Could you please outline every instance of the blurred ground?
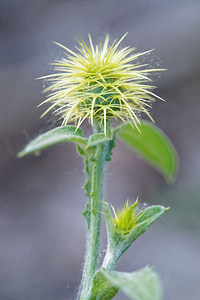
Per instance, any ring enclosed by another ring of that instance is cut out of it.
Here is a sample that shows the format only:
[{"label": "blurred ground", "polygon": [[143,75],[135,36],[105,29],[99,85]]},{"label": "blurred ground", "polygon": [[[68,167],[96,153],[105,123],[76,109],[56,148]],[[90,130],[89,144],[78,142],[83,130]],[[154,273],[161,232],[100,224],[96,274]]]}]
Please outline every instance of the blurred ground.
[{"label": "blurred ground", "polygon": [[[131,271],[141,268],[146,264],[153,265],[160,274],[163,281],[166,300],[195,300],[200,299],[199,277],[200,271],[200,220],[200,193],[199,189],[200,175],[200,137],[199,133],[200,123],[199,113],[200,109],[199,97],[200,93],[200,2],[196,0],[141,1],[131,0],[104,0],[100,1],[82,0],[33,0],[0,0],[0,172],[0,300],[54,300],[75,299],[81,276],[81,271],[85,248],[85,221],[81,214],[84,209],[85,195],[80,186],[84,184],[83,163],[76,153],[73,144],[59,145],[44,151],[40,157],[29,157],[19,160],[14,156],[25,144],[39,133],[52,128],[56,122],[51,115],[41,120],[40,116],[45,107],[35,108],[43,99],[41,81],[35,81],[36,77],[50,73],[52,68],[47,65],[61,55],[61,50],[51,42],[57,41],[66,45],[70,48],[76,44],[75,37],[86,39],[89,31],[97,42],[109,32],[112,39],[121,37],[125,32],[129,33],[122,45],[136,46],[139,51],[156,48],[149,62],[154,66],[164,67],[169,70],[156,79],[157,93],[166,99],[166,103],[158,101],[154,106],[153,116],[158,126],[166,132],[175,145],[180,157],[180,170],[175,184],[169,186],[157,172],[153,170],[119,142],[114,151],[113,162],[109,163],[106,172],[107,187],[105,193],[105,199],[115,205],[122,206],[127,197],[134,200],[138,194],[142,202],[161,204],[172,207],[169,212],[129,249],[117,266],[118,270]],[[126,299],[123,295],[119,294],[116,299]],[[86,125],[85,134],[90,130]],[[104,249],[107,243],[103,239]]]}]

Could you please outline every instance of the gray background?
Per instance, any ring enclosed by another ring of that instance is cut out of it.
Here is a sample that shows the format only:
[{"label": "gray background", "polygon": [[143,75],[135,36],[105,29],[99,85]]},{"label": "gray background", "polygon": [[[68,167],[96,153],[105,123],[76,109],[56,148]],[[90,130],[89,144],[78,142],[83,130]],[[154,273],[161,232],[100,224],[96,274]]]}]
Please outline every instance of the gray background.
[{"label": "gray background", "polygon": [[[155,266],[162,279],[166,299],[196,300],[200,299],[199,277],[200,273],[200,196],[199,186],[200,178],[200,136],[199,132],[200,120],[199,116],[200,108],[200,0],[170,0],[166,1],[107,0],[98,1],[92,0],[57,1],[49,0],[0,0],[0,7],[0,300],[54,300],[75,299],[80,281],[85,249],[86,224],[82,214],[86,199],[85,194],[81,187],[84,183],[83,162],[77,155],[73,144],[58,145],[43,152],[40,157],[28,157],[20,160],[16,159],[16,154],[31,138],[59,124],[51,114],[40,120],[40,116],[44,109],[36,106],[45,98],[41,93],[43,81],[35,81],[36,77],[51,73],[50,63],[63,53],[52,41],[56,41],[73,48],[76,43],[75,37],[87,39],[88,31],[97,43],[108,32],[113,40],[129,32],[122,45],[136,46],[139,51],[156,48],[150,59],[151,66],[168,68],[168,71],[156,77],[157,93],[165,99],[166,103],[159,101],[154,105],[153,114],[156,124],[166,132],[176,147],[180,158],[180,167],[175,185],[167,185],[160,175],[119,142],[114,150],[113,161],[107,164],[105,198],[115,206],[122,206],[128,196],[133,202],[138,194],[141,202],[159,204],[172,207],[159,221],[127,251],[117,266],[117,270],[132,271],[143,267],[147,264]],[[106,247],[105,237],[102,241],[102,258]],[[84,129],[86,136],[91,131],[87,124]],[[127,299],[124,295],[119,293],[116,299]]]}]

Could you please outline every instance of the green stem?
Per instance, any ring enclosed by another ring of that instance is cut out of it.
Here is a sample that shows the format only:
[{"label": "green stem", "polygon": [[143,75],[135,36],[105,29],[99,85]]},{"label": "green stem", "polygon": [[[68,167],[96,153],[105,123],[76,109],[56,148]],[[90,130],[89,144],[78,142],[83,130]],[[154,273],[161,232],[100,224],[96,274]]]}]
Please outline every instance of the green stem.
[{"label": "green stem", "polygon": [[[112,270],[113,270],[119,259],[125,250],[121,251],[121,250],[116,251],[116,253],[113,253],[108,249],[106,253],[105,257],[103,261],[102,268],[103,268],[109,271]],[[117,247],[116,248],[117,250]]]},{"label": "green stem", "polygon": [[[100,238],[101,216],[102,205],[103,187],[103,175],[105,159],[105,144],[103,143],[96,146],[96,151],[94,157],[91,162],[92,176],[91,195],[90,193],[91,208],[88,239],[87,246],[87,251],[86,255],[82,281],[81,288],[82,288],[79,300],[87,300],[89,299],[92,280],[94,274],[97,269],[98,265],[99,251]],[[96,132],[99,132],[101,130],[97,124],[96,128]]]}]

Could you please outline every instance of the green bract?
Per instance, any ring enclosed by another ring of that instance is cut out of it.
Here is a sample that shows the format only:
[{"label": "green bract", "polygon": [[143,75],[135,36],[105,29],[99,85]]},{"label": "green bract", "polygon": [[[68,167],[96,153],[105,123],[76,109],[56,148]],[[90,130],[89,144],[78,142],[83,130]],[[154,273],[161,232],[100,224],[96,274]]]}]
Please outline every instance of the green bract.
[{"label": "green bract", "polygon": [[126,235],[127,234],[134,228],[139,221],[140,217],[142,214],[142,212],[140,210],[138,213],[137,208],[137,199],[136,202],[134,204],[129,206],[129,202],[127,199],[127,201],[124,205],[124,207],[116,212],[113,206],[112,207],[115,217],[114,219],[113,217],[113,222],[117,231],[121,232],[121,233]]}]

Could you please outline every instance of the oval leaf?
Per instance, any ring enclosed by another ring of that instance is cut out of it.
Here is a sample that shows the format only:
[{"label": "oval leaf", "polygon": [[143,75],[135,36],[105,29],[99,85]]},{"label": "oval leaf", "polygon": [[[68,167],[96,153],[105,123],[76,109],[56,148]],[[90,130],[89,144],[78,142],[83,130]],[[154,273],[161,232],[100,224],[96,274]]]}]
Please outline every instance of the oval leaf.
[{"label": "oval leaf", "polygon": [[146,265],[146,267],[138,271],[130,273],[122,272],[111,271],[101,270],[102,273],[112,285],[124,292],[130,299],[137,300],[162,300],[162,289],[159,277],[153,269]]},{"label": "oval leaf", "polygon": [[117,134],[121,140],[122,140],[127,144],[138,154],[160,172],[166,178],[168,182],[172,182],[175,178],[177,172],[178,162],[178,158],[177,153],[174,147],[171,142],[165,134],[161,130],[151,123],[146,121],[142,121],[138,127],[140,131],[140,133],[137,128],[130,125],[125,126],[120,129],[118,129]]},{"label": "oval leaf", "polygon": [[63,142],[67,142],[69,141],[82,144],[86,144],[87,140],[87,139],[82,137],[82,133],[81,130],[73,126],[62,126],[51,130],[45,133],[40,135],[36,138],[27,144],[24,149],[16,155],[20,158],[26,155],[28,155],[44,149],[50,146]]}]

